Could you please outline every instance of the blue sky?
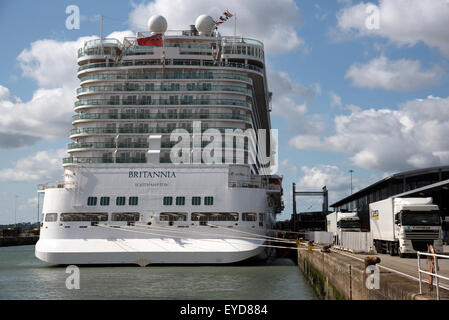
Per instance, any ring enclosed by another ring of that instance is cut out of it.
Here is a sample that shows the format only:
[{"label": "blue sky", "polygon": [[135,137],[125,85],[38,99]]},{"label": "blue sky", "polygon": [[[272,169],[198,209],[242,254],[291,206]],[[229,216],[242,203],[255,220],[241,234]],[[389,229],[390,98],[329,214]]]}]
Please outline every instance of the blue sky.
[{"label": "blue sky", "polygon": [[[288,218],[291,211],[291,183],[296,181],[298,189],[309,190],[320,189],[325,183],[331,192],[331,202],[350,194],[349,169],[354,170],[354,188],[359,189],[391,173],[409,169],[449,164],[449,96],[448,91],[449,27],[449,4],[444,0],[421,1],[417,0],[387,0],[367,2],[344,0],[301,1],[281,0],[273,2],[268,0],[216,1],[196,0],[114,1],[114,6],[106,1],[45,1],[33,2],[20,0],[0,2],[0,31],[3,41],[0,63],[0,183],[0,224],[14,222],[14,201],[17,194],[17,221],[36,221],[36,187],[38,183],[60,179],[62,165],[60,161],[69,140],[70,119],[76,88],[76,49],[83,44],[81,37],[99,36],[98,14],[104,14],[104,35],[115,32],[118,37],[145,29],[146,20],[153,14],[162,14],[167,18],[169,29],[187,28],[202,13],[217,17],[226,9],[237,14],[238,34],[264,40],[269,87],[273,94],[272,127],[279,130],[279,145],[280,173],[284,175],[285,201],[287,205],[281,219]],[[80,30],[68,30],[65,25],[68,16],[65,12],[68,5],[78,5],[81,15]],[[301,198],[298,202],[298,210],[321,210],[321,199]],[[379,21],[378,28],[370,29],[366,27],[367,8],[373,5]],[[222,34],[233,34],[233,22],[222,27]]]}]

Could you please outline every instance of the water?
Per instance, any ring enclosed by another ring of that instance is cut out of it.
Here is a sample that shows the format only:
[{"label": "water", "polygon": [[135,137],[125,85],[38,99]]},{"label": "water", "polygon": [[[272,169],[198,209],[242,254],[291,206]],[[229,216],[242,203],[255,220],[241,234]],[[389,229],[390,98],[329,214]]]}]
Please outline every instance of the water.
[{"label": "water", "polygon": [[0,299],[200,299],[262,300],[266,299],[283,300],[305,300],[318,299],[312,289],[307,283],[300,270],[290,259],[280,259],[254,266],[157,266],[141,267],[135,266],[115,267],[80,267],[80,290],[68,290],[65,285],[66,279],[69,275],[64,267],[49,266],[34,257],[34,246],[0,247]]}]

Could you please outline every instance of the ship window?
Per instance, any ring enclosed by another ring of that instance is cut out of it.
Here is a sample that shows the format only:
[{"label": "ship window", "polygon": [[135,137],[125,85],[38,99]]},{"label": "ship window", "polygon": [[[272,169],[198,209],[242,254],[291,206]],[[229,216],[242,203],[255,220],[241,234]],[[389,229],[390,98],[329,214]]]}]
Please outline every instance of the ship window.
[{"label": "ship window", "polygon": [[154,84],[152,83],[148,84],[145,84],[145,91],[154,91]]},{"label": "ship window", "polygon": [[192,205],[201,205],[201,197],[192,197]]},{"label": "ship window", "polygon": [[265,221],[266,219],[266,213],[259,213],[259,221]]},{"label": "ship window", "polygon": [[179,103],[179,97],[177,96],[169,96],[169,104],[172,105],[178,105]]},{"label": "ship window", "polygon": [[234,212],[195,212],[191,214],[191,220],[194,221],[238,221],[238,213]]},{"label": "ship window", "polygon": [[45,221],[48,222],[53,222],[57,221],[57,213],[47,213],[45,216]]},{"label": "ship window", "polygon": [[149,96],[142,96],[141,99],[141,104],[144,105],[150,105],[152,104],[151,102],[151,98],[153,97]]},{"label": "ship window", "polygon": [[242,220],[245,221],[256,221],[257,219],[257,214],[255,213],[242,213]]},{"label": "ship window", "polygon": [[160,215],[160,221],[186,221],[187,219],[187,213],[181,213],[175,212],[177,213],[171,212],[161,212]]},{"label": "ship window", "polygon": [[132,205],[136,206],[134,205],[138,205],[138,197],[129,197],[129,203],[130,207]]},{"label": "ship window", "polygon": [[122,213],[112,213],[112,217],[111,215],[112,221],[139,221],[140,214],[136,212],[124,212]]},{"label": "ship window", "polygon": [[185,197],[176,197],[176,205],[185,205]]},{"label": "ship window", "polygon": [[169,197],[167,196],[163,198],[163,205],[172,205],[173,201],[173,197]]},{"label": "ship window", "polygon": [[100,200],[100,205],[103,206],[108,206],[110,202],[110,197],[101,197]]},{"label": "ship window", "polygon": [[116,204],[117,206],[121,206],[125,205],[126,201],[126,197],[116,197]]},{"label": "ship window", "polygon": [[213,199],[214,201],[213,197],[204,197],[204,204],[207,205],[213,205]]},{"label": "ship window", "polygon": [[65,222],[76,221],[107,221],[108,219],[108,214],[106,213],[62,213],[60,219],[60,220]]},{"label": "ship window", "polygon": [[97,204],[97,197],[88,197],[87,204],[89,206],[96,206]]}]

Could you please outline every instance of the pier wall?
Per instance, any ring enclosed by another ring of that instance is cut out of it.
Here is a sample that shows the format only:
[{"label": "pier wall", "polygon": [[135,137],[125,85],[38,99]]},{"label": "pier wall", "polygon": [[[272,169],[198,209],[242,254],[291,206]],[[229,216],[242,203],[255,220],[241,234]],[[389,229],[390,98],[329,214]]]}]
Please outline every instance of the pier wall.
[{"label": "pier wall", "polygon": [[322,253],[319,249],[315,249],[311,252],[304,248],[298,248],[298,265],[301,270],[320,298],[327,300],[420,300],[435,299],[432,297],[419,295],[419,283],[395,273],[385,271],[380,268],[380,284],[379,289],[368,289],[365,284],[366,278],[364,271],[364,263],[339,254],[334,252],[328,253]]}]

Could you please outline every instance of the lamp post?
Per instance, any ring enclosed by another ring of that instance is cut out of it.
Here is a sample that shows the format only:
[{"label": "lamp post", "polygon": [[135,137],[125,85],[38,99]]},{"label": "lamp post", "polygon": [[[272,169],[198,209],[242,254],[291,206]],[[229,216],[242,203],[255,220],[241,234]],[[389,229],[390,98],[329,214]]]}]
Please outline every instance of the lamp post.
[{"label": "lamp post", "polygon": [[349,170],[350,176],[351,177],[350,180],[350,185],[351,195],[353,192],[353,188],[352,179],[352,175],[354,171],[355,170],[350,169],[352,170]]}]

